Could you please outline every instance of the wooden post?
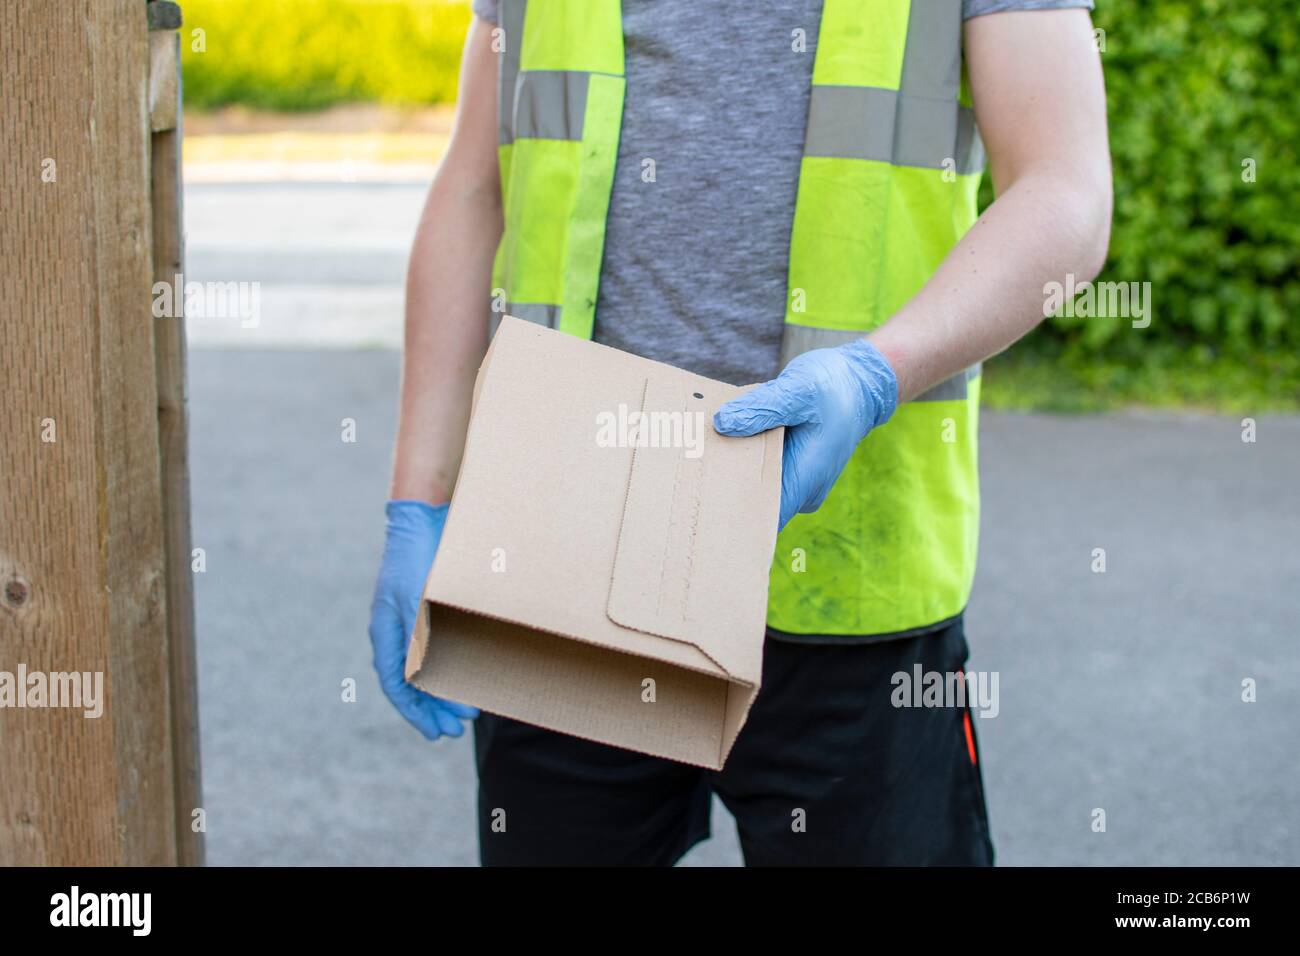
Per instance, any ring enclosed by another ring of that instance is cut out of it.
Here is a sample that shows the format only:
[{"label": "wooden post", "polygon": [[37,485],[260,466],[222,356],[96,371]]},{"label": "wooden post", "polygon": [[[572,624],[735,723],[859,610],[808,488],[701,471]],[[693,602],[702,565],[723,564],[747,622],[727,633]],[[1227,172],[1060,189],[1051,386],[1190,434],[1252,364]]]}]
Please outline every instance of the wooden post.
[{"label": "wooden post", "polygon": [[[195,647],[188,454],[188,402],[183,288],[174,288],[175,316],[155,317],[155,355],[170,663],[171,713],[175,786],[178,863],[201,866],[204,860],[203,832],[196,829],[195,811],[202,809],[197,693],[197,664]],[[181,23],[180,8],[174,3],[155,0],[148,4],[150,32],[149,106],[151,137],[151,191],[154,282],[183,283],[184,253],[182,186],[182,95],[179,27]]]},{"label": "wooden post", "polygon": [[[178,667],[167,630],[191,615],[187,596],[171,595],[174,521],[175,491],[164,494],[160,449],[160,397],[151,296],[155,265],[151,230],[168,213],[153,208],[151,175],[150,44],[146,4],[138,0],[16,0],[0,5],[0,59],[6,102],[0,122],[0,372],[5,398],[0,430],[0,754],[0,864],[170,864],[197,859],[178,839],[178,823],[198,802],[193,747],[180,741],[194,726],[177,727],[193,703],[192,688],[172,681],[174,671],[192,676],[192,661]],[[101,717],[89,706],[91,699],[96,680],[102,681]]]}]

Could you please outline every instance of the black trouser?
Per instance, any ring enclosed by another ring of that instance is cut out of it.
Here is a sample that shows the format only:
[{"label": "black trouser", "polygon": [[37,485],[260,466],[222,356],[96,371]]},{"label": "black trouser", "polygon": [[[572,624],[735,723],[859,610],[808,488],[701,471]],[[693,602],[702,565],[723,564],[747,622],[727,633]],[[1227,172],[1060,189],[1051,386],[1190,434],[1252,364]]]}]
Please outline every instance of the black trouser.
[{"label": "black trouser", "polygon": [[991,865],[993,857],[970,706],[894,707],[895,673],[913,674],[918,662],[924,671],[955,672],[963,670],[968,650],[959,622],[931,634],[870,644],[814,645],[767,639],[761,690],[722,772],[714,772],[553,732],[485,713],[475,722],[481,860],[486,865],[670,865],[709,833],[710,796],[715,791],[736,819],[745,861],[750,865]]}]

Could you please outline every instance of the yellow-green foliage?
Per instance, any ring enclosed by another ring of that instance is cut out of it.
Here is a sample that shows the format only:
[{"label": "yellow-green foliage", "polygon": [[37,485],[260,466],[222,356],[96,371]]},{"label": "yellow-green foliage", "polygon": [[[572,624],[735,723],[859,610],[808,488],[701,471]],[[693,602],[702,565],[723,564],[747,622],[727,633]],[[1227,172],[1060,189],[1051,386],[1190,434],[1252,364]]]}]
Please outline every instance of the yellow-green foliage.
[{"label": "yellow-green foliage", "polygon": [[254,107],[289,110],[312,109],[350,100],[408,104],[454,103],[460,55],[471,14],[468,2],[449,0],[181,0],[184,22],[181,32],[186,104],[200,108],[235,103]]}]

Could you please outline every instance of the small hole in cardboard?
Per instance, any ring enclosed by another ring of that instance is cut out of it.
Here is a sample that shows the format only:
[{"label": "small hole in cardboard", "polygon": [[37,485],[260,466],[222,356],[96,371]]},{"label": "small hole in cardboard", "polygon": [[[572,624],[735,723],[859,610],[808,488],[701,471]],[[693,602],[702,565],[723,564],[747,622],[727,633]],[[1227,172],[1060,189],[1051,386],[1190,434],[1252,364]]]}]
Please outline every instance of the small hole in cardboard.
[{"label": "small hole in cardboard", "polygon": [[694,394],[693,392],[693,397],[697,399],[702,399],[703,395],[699,392],[695,392]]}]

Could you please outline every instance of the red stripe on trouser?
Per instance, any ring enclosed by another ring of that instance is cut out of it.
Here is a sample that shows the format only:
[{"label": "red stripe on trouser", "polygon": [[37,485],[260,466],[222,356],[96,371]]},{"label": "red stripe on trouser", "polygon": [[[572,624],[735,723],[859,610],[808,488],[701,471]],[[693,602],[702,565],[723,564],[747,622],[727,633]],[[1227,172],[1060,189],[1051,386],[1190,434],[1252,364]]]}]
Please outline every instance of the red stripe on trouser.
[{"label": "red stripe on trouser", "polygon": [[[963,725],[968,754],[970,761],[972,765],[977,765],[977,759],[972,724],[970,716],[969,707],[963,712]],[[964,669],[959,669],[958,673],[964,678]]]}]

